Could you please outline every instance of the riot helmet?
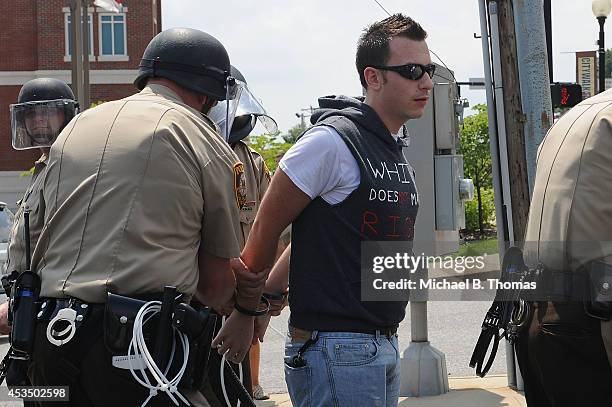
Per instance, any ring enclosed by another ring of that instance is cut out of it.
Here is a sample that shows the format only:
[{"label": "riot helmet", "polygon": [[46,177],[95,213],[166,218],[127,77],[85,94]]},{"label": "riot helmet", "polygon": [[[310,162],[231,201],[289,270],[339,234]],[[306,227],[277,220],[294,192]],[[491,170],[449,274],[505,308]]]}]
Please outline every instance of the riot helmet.
[{"label": "riot helmet", "polygon": [[9,106],[11,119],[12,137],[12,147],[17,150],[22,150],[45,147],[50,147],[62,130],[78,112],[78,104],[72,91],[68,85],[59,80],[51,78],[38,78],[26,82],[21,89],[16,103]]},{"label": "riot helmet", "polygon": [[230,59],[224,46],[214,37],[202,31],[189,28],[172,28],[161,32],[152,39],[145,50],[138,68],[138,75],[134,82],[137,88],[141,90],[145,87],[148,77],[162,77],[168,79],[185,88],[200,94],[204,94],[217,100],[231,99],[234,95],[233,81],[230,75]]},{"label": "riot helmet", "polygon": [[236,98],[227,103],[219,104],[211,109],[208,115],[221,129],[221,133],[225,135],[226,123],[228,123],[231,130],[227,139],[228,143],[233,144],[247,137],[252,131],[258,122],[262,125],[268,133],[275,133],[278,129],[275,120],[267,114],[266,110],[250,91],[245,78],[239,70],[231,65],[230,75],[236,80],[237,93]]}]

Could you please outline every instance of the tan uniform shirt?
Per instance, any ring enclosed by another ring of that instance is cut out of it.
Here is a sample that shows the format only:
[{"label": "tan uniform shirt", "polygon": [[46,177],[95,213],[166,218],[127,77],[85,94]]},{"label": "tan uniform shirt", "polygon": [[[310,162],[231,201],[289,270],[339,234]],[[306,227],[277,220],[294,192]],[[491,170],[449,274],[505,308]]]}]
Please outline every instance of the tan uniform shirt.
[{"label": "tan uniform shirt", "polygon": [[34,172],[30,183],[23,197],[18,203],[18,207],[9,237],[7,264],[7,272],[17,271],[21,273],[26,270],[25,236],[24,235],[24,212],[27,206],[30,212],[29,219],[30,243],[30,250],[33,252],[37,242],[43,226],[44,216],[41,212],[39,202],[47,164],[47,156],[43,154],[34,164]]},{"label": "tan uniform shirt", "polygon": [[234,145],[233,149],[236,154],[245,167],[245,176],[246,200],[240,210],[240,224],[241,228],[240,239],[240,248],[243,249],[247,239],[257,212],[264,195],[267,190],[270,183],[270,173],[262,156],[242,141],[239,141]]},{"label": "tan uniform shirt", "polygon": [[180,292],[193,296],[198,279],[198,251],[201,245],[204,251],[217,257],[230,258],[239,256],[238,201],[244,200],[239,188],[244,168],[228,145],[216,132],[211,122],[197,111],[182,103],[176,94],[164,86],[152,85],[135,95],[118,101],[108,102],[80,114],[64,130],[51,149],[44,186],[45,224],[33,257],[33,263],[42,279],[41,295],[48,297],[76,297],[89,302],[105,302],[107,292],[129,295],[162,292],[165,285],[175,285]]},{"label": "tan uniform shirt", "polygon": [[[559,270],[577,270],[579,266],[598,259],[612,265],[612,89],[584,101],[561,117],[550,130],[539,147],[536,176],[526,235],[525,256],[528,264],[533,265],[539,261],[551,268]],[[612,366],[612,327],[607,323],[602,325],[602,332]]]}]

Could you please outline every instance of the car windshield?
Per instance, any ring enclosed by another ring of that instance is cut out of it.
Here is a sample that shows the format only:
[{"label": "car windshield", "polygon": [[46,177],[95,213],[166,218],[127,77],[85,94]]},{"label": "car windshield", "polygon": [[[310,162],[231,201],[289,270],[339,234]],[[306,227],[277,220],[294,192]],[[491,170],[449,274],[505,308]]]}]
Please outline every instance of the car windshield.
[{"label": "car windshield", "polygon": [[10,231],[13,221],[13,215],[11,211],[6,207],[0,206],[0,243],[7,243],[8,241]]}]

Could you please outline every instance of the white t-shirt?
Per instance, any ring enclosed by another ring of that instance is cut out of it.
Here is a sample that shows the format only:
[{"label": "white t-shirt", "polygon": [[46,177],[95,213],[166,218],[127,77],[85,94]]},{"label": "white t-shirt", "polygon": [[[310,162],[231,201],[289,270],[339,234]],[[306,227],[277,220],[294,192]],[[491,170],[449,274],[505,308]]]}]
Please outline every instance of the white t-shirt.
[{"label": "white t-shirt", "polygon": [[[360,174],[358,164],[344,141],[334,128],[327,126],[316,126],[309,130],[288,150],[280,161],[279,166],[297,187],[312,199],[319,196],[328,203],[333,205],[341,202],[360,185]],[[392,136],[397,140],[400,133]]]}]

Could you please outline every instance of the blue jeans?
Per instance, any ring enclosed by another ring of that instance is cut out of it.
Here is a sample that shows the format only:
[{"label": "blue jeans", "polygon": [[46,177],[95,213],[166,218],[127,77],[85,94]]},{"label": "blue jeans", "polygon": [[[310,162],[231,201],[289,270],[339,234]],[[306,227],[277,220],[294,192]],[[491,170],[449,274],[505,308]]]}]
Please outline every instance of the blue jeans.
[{"label": "blue jeans", "polygon": [[293,407],[322,407],[397,406],[399,394],[400,378],[399,355],[397,334],[389,338],[383,335],[378,335],[344,332],[319,332],[317,341],[306,350],[303,356],[307,366],[297,367],[289,367],[293,358],[304,343],[288,337],[285,348],[285,377]]}]

